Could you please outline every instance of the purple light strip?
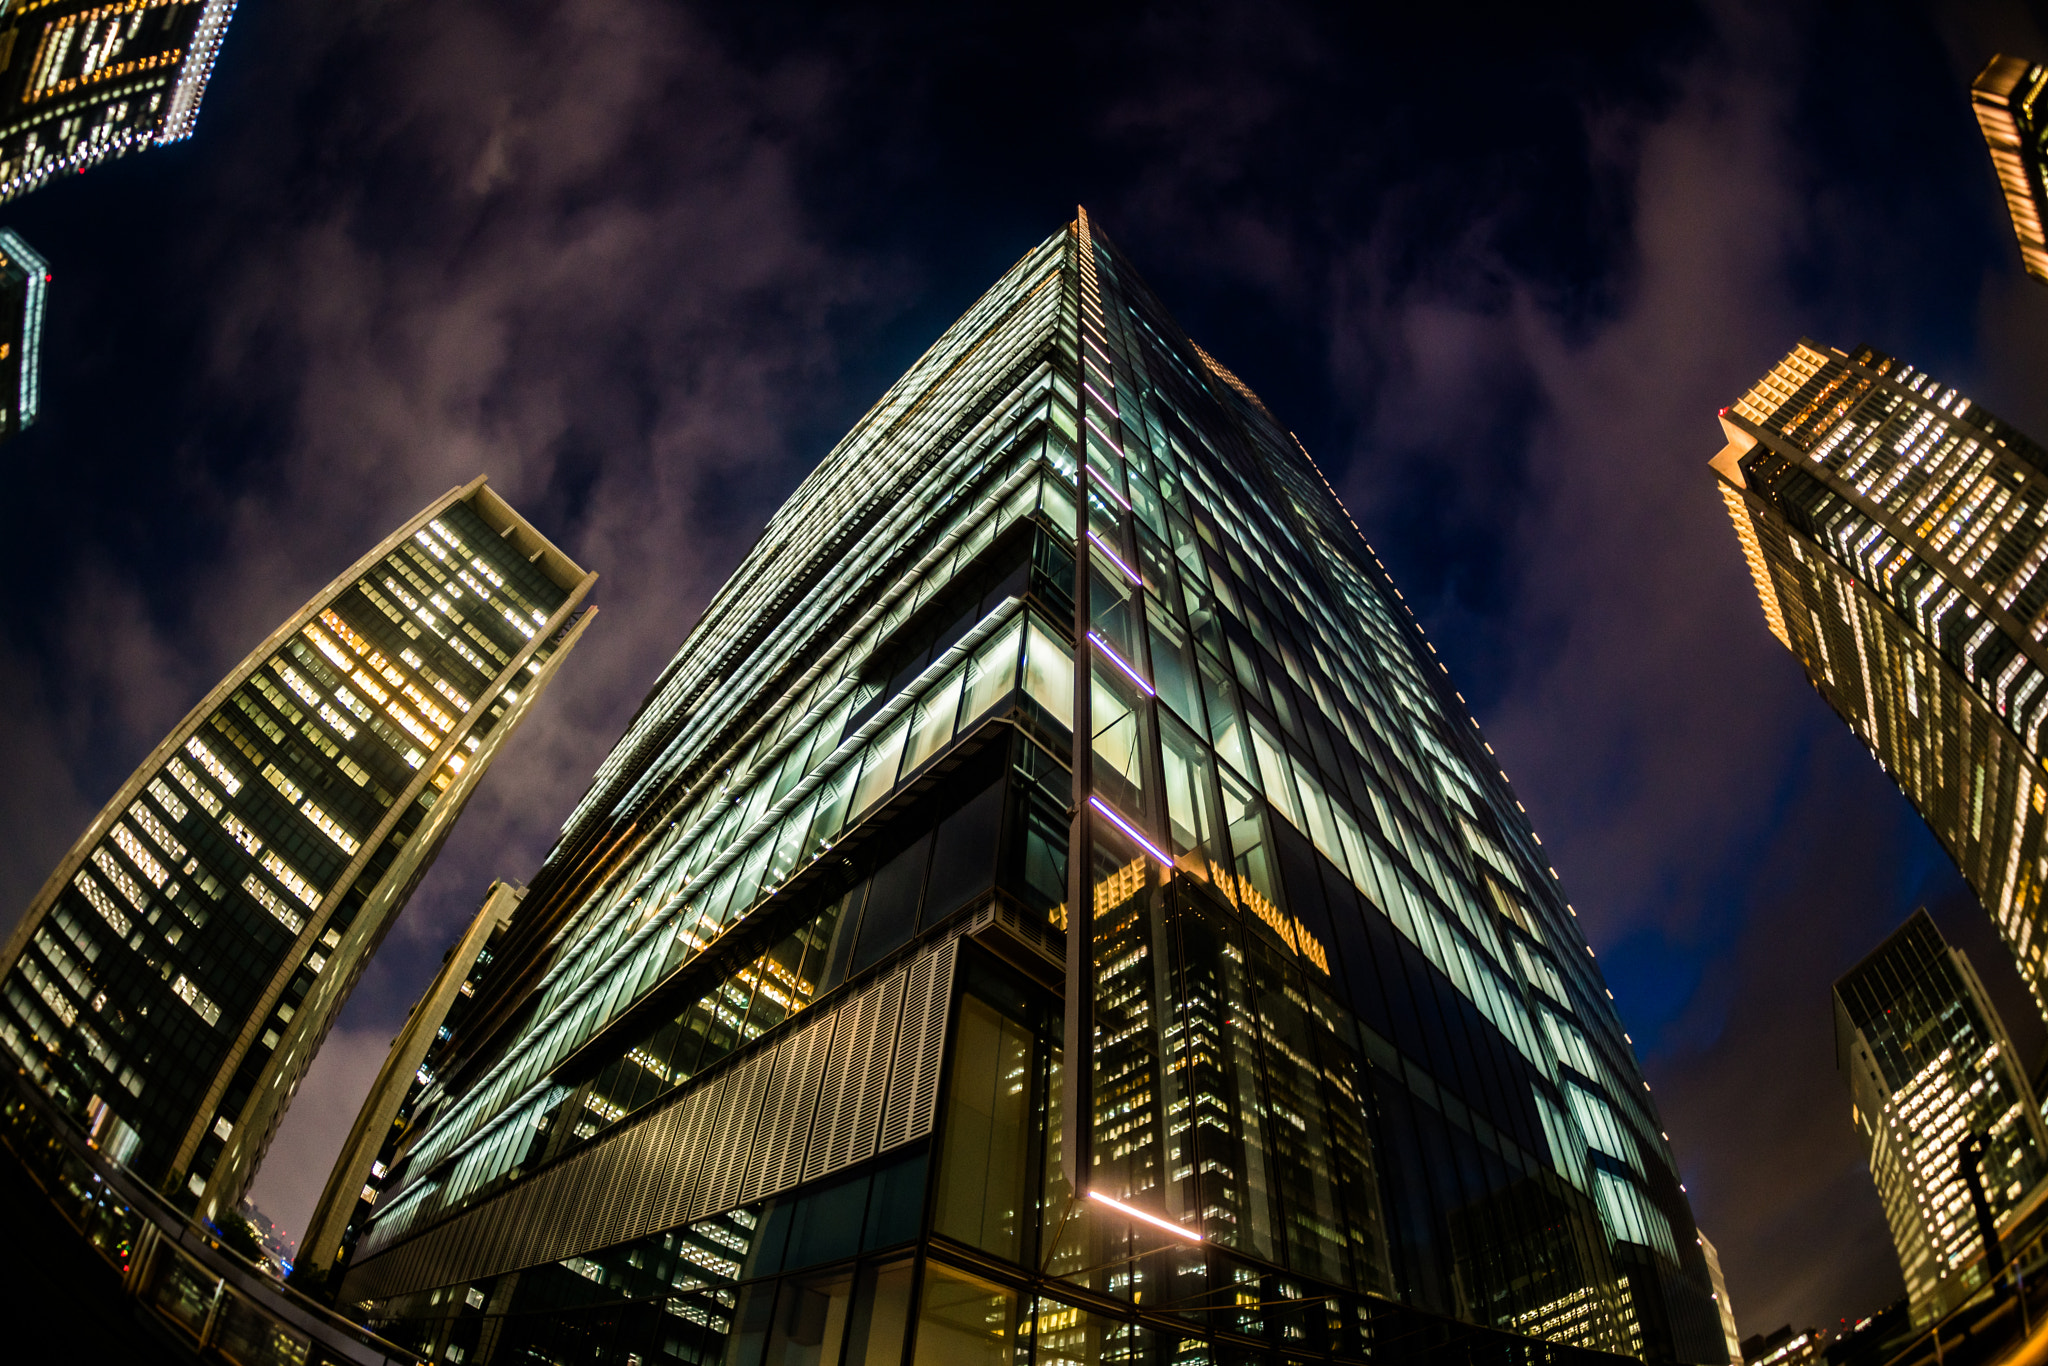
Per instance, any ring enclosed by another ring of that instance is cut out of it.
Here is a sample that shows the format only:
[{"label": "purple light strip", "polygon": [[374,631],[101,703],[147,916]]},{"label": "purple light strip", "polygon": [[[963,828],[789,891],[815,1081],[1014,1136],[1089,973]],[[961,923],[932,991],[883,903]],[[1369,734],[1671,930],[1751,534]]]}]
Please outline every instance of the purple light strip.
[{"label": "purple light strip", "polygon": [[1095,466],[1091,464],[1088,472],[1097,479],[1113,499],[1127,511],[1132,511],[1132,506],[1116,489],[1112,482]]},{"label": "purple light strip", "polygon": [[1093,388],[1092,384],[1084,379],[1083,386],[1084,390],[1098,401],[1111,416],[1120,418],[1120,410],[1117,404],[1106,398]]},{"label": "purple light strip", "polygon": [[1085,424],[1100,437],[1119,458],[1123,457],[1123,452],[1120,446],[1089,417],[1084,411],[1083,415]]},{"label": "purple light strip", "polygon": [[1084,355],[1083,359],[1086,366],[1100,377],[1104,378],[1106,385],[1113,390],[1117,387],[1113,378],[1100,367],[1095,365],[1093,360]]},{"label": "purple light strip", "polygon": [[1091,530],[1087,534],[1090,541],[1116,564],[1133,583],[1142,587],[1144,582],[1141,576],[1126,563]]},{"label": "purple light strip", "polygon": [[1089,803],[1145,850],[1169,868],[1174,866],[1172,859],[1127,821],[1119,815],[1098,796],[1091,796]]},{"label": "purple light strip", "polygon": [[1096,632],[1090,631],[1088,637],[1104,655],[1149,696],[1156,696],[1156,690]]}]

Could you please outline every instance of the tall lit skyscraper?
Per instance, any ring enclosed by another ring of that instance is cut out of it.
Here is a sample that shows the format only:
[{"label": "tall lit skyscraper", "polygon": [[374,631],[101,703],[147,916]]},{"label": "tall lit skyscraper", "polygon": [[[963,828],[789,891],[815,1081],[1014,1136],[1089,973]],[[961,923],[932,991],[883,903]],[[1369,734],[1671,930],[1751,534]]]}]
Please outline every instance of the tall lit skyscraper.
[{"label": "tall lit skyscraper", "polygon": [[194,708],[123,785],[50,876],[0,953],[0,1044],[109,1154],[204,1218],[234,1209],[326,1031],[499,748],[518,725],[589,620],[579,609],[595,579],[554,548],[479,478],[435,500],[282,624]]},{"label": "tall lit skyscraper", "polygon": [[50,277],[47,263],[13,230],[0,228],[0,320],[4,320],[5,336],[0,338],[0,441],[32,424],[39,414],[41,346],[45,297]]},{"label": "tall lit skyscraper", "polygon": [[136,150],[189,137],[212,67],[235,7],[233,0],[18,0],[0,11],[0,201],[21,196],[54,178]]},{"label": "tall lit skyscraper", "polygon": [[1702,1231],[1697,1238],[1705,1260],[1724,1338],[1724,1343],[1730,1366],[1743,1366],[1739,1334],[1717,1249]]},{"label": "tall lit skyscraper", "polygon": [[2048,180],[2044,180],[2044,158],[2048,158],[2048,104],[2041,99],[2048,86],[2048,68],[2001,54],[1993,58],[1972,84],[1972,105],[1987,143],[2012,220],[2026,271],[2035,278],[2048,283],[2048,237],[2044,237],[2043,219],[2048,217]]},{"label": "tall lit skyscraper", "polygon": [[1963,953],[1948,947],[1923,909],[1835,984],[1833,996],[1838,1067],[1851,1089],[1853,1118],[1869,1146],[1870,1167],[1895,1241],[1914,1324],[1924,1326],[1963,1302],[1983,1284],[1983,1242],[1959,1162],[1959,1146],[1973,1133],[1989,1137],[1979,1171],[1994,1216],[2002,1231],[2042,1201],[2048,1170],[2048,1134],[2013,1046],[1993,1006]]},{"label": "tall lit skyscraper", "polygon": [[1510,1333],[1688,1363],[1725,1359],[1703,1260],[1655,1109],[1586,945],[1508,785],[1390,582],[1306,454],[1247,387],[1193,344],[1085,215],[1023,256],[805,478],[692,631],[594,781],[504,934],[487,980],[420,1102],[339,1294],[424,1355],[450,1360],[902,1362],[1026,1362],[1396,1358],[1407,1346]]},{"label": "tall lit skyscraper", "polygon": [[2048,698],[2048,452],[1933,378],[1867,347],[1848,354],[1803,342],[1720,418],[1727,444],[1711,462],[1771,629],[1918,809],[1998,925],[2036,1002],[2048,1013],[2042,888],[2048,877],[2048,781],[2041,750]]}]

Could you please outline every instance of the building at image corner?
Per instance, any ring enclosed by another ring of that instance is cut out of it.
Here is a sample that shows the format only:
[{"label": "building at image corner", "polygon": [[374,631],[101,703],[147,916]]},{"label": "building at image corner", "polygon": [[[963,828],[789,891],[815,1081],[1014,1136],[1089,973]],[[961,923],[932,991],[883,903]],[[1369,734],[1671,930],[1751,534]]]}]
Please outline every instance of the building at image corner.
[{"label": "building at image corner", "polygon": [[1729,1366],[1744,1366],[1739,1334],[1717,1249],[1701,1231],[1697,1238],[1705,1261],[1722,1331]]},{"label": "building at image corner", "polygon": [[760,1362],[1362,1361],[1459,1341],[1576,1360],[1726,1361],[1706,1265],[1653,1102],[1578,925],[1509,788],[1397,593],[1311,461],[1251,390],[1191,342],[1086,214],[1028,252],[904,375],[798,487],[663,671],[496,941],[488,973],[417,1100],[337,1293],[380,1332],[437,1361]]},{"label": "building at image corner", "polygon": [[1958,1159],[1962,1138],[1976,1132],[1990,1140],[1979,1171],[2001,1235],[2030,1219],[2048,1196],[2048,1135],[2021,1063],[1992,1003],[1963,952],[1949,947],[1923,909],[1836,983],[1833,992],[1837,1063],[1851,1093],[1853,1118],[1868,1148],[1871,1169],[1900,1260],[1912,1322],[1924,1327],[1962,1304],[1983,1285],[1983,1241]]},{"label": "building at image corner", "polygon": [[2048,283],[2048,240],[2043,226],[2048,210],[2048,104],[2042,97],[2048,86],[2048,69],[2011,55],[1995,55],[1971,85],[1972,107],[1983,133],[2012,221],[2025,270],[2036,279]]},{"label": "building at image corner", "polygon": [[108,159],[190,137],[216,56],[235,8],[235,0],[34,0],[0,7],[0,202],[27,194],[62,174],[75,174]]},{"label": "building at image corner", "polygon": [[596,578],[565,557],[479,478],[432,502],[286,620],[197,705],[131,775],[54,870],[0,952],[0,1043],[33,1083],[107,1154],[187,1210],[209,1219],[235,1209],[329,1025],[501,746],[517,728],[590,619],[582,604]]},{"label": "building at image corner", "polygon": [[35,421],[40,411],[41,348],[46,295],[50,277],[48,265],[13,229],[0,228],[0,442],[12,437]]},{"label": "building at image corner", "polygon": [[2048,451],[1935,378],[1866,346],[1847,353],[1803,341],[1719,418],[1727,445],[1710,461],[1770,629],[1919,811],[1997,925],[2037,1006],[2048,1014],[2048,937],[2042,896],[2048,875],[2048,775],[2042,749],[2048,703]]}]

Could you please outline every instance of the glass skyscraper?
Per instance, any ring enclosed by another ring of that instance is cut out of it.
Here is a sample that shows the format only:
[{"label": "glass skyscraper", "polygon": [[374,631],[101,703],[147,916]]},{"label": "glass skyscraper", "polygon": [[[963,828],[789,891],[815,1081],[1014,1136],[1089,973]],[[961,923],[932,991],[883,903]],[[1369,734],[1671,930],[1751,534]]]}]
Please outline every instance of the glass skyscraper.
[{"label": "glass skyscraper", "polygon": [[1725,1361],[1703,1256],[1656,1111],[1585,941],[1518,804],[1399,595],[1307,455],[1248,388],[1190,341],[1085,215],[1029,252],[938,341],[801,483],[663,671],[502,934],[475,1003],[440,1055],[337,1293],[386,1333],[444,1361],[1040,1363],[1379,1359],[1456,1341]]},{"label": "glass skyscraper", "polygon": [[35,421],[40,409],[41,346],[46,293],[50,277],[47,263],[14,230],[0,228],[0,319],[5,319],[5,337],[0,339],[0,441],[12,436]]},{"label": "glass skyscraper", "polygon": [[499,748],[518,725],[589,620],[581,605],[595,579],[554,548],[479,478],[433,501],[281,625],[195,707],[130,776],[49,877],[0,953],[0,1047],[110,1155],[188,1210],[210,1219],[234,1209],[328,1027]]},{"label": "glass skyscraper", "polygon": [[1972,83],[1972,106],[1985,137],[2016,234],[2024,266],[2031,276],[2048,283],[2048,237],[2044,237],[2043,219],[2048,216],[2048,180],[2043,180],[2048,158],[2048,105],[2041,98],[2048,85],[2048,69],[2013,56],[1996,55]]},{"label": "glass skyscraper", "polygon": [[1983,1285],[1983,1242],[1957,1156],[1962,1141],[1974,1132],[1989,1139],[1980,1167],[1985,1194],[2002,1233],[2040,1207],[2048,1190],[2048,1134],[2011,1040],[1965,955],[1949,947],[1923,909],[1834,985],[1833,997],[1838,1066],[1850,1088],[1854,1121],[1869,1147],[1870,1167],[1892,1232],[1915,1325],[1927,1325],[1961,1304]]},{"label": "glass skyscraper", "polygon": [[2048,779],[2041,748],[2048,707],[2048,452],[1932,376],[1866,347],[1848,354],[1803,342],[1720,417],[1727,444],[1711,463],[1771,629],[1920,812],[1997,924],[2037,1005],[2048,1013],[2042,888],[2048,879]]},{"label": "glass skyscraper", "polygon": [[28,0],[8,5],[0,15],[0,201],[21,196],[64,174],[134,151],[190,137],[211,69],[235,7],[235,0]]}]

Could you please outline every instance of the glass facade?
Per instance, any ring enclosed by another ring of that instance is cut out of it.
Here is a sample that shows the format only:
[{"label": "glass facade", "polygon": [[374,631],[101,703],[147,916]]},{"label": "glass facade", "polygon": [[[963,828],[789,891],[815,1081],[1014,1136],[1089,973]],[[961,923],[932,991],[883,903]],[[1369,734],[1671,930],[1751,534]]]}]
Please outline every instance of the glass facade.
[{"label": "glass facade", "polygon": [[1520,808],[1399,596],[1308,457],[1245,386],[1193,344],[1085,216],[1028,253],[893,387],[799,487],[694,629],[594,781],[502,937],[489,979],[417,1106],[339,1293],[388,1333],[438,1360],[1038,1362],[1352,1359],[1444,1341],[1713,1363],[1725,1359],[1705,1265],[1651,1099],[1584,940]]},{"label": "glass facade", "polygon": [[1854,1120],[1869,1146],[1870,1166],[1895,1241],[1914,1324],[1927,1325],[1959,1306],[1983,1285],[1983,1241],[1959,1160],[1958,1147],[1973,1133],[1989,1139],[1978,1169],[1992,1214],[2003,1233],[2038,1208],[2048,1191],[2048,1134],[2009,1036],[1963,953],[1948,947],[1923,909],[1836,984],[1833,995],[1838,1063],[1851,1090]]},{"label": "glass facade", "polygon": [[234,0],[31,0],[10,5],[0,17],[0,201],[29,193],[59,174],[75,173],[111,158],[190,136],[208,78],[235,6]]},{"label": "glass facade", "polygon": [[1997,924],[2037,1005],[2048,1013],[2042,890],[2048,875],[2048,770],[2042,766],[2042,732],[2048,710],[2048,451],[1932,377],[1867,347],[1848,354],[1803,342],[1720,418],[1728,443],[1711,462],[1771,629],[1798,659],[1815,687],[1861,739],[1919,811]]},{"label": "glass facade", "polygon": [[40,405],[40,356],[46,293],[50,277],[47,263],[12,229],[0,229],[0,319],[6,319],[6,336],[0,340],[0,441],[36,421]]},{"label": "glass facade", "polygon": [[2012,56],[1995,55],[1972,84],[1972,103],[2008,207],[2026,271],[2035,278],[2048,283],[2048,236],[2044,236],[2043,220],[2048,214],[2048,180],[2044,180],[2044,168],[2048,168],[2048,106],[2041,98],[2048,85],[2048,68]]},{"label": "glass facade", "polygon": [[479,779],[585,624],[577,609],[594,580],[541,538],[479,479],[434,502],[283,624],[195,708],[132,775],[49,878],[0,955],[0,1046],[117,1161],[203,1218],[235,1207],[331,1021]]}]

